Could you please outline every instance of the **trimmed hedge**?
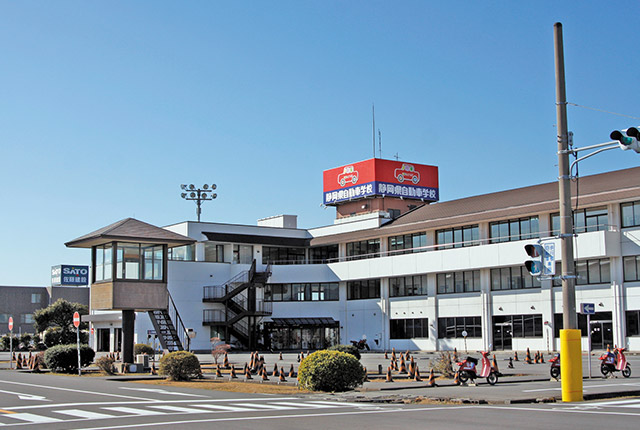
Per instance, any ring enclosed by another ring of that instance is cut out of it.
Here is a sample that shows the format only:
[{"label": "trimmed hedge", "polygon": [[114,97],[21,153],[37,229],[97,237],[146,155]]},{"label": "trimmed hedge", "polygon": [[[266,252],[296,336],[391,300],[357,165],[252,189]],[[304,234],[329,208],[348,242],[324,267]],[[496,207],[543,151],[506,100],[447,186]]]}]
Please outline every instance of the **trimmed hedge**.
[{"label": "trimmed hedge", "polygon": [[186,351],[176,351],[168,354],[161,358],[158,373],[165,376],[170,380],[177,381],[188,380],[199,376],[202,374],[199,361],[194,354]]},{"label": "trimmed hedge", "polygon": [[301,362],[298,372],[299,387],[315,391],[336,392],[351,390],[364,383],[365,372],[363,367],[358,360],[353,355],[338,351],[321,350],[311,354]]},{"label": "trimmed hedge", "polygon": [[154,352],[153,347],[147,344],[146,344],[139,343],[134,345],[134,355],[138,355],[145,354],[152,356],[154,355]]},{"label": "trimmed hedge", "polygon": [[357,347],[353,345],[339,344],[326,349],[329,350],[334,350],[350,354],[354,356],[359,360],[361,357],[361,355]]},{"label": "trimmed hedge", "polygon": [[[70,373],[78,372],[77,344],[69,344],[67,345],[57,345],[47,349],[44,355],[44,361],[47,368],[55,372]],[[92,363],[96,352],[87,345],[80,345],[81,366],[87,366]]]}]

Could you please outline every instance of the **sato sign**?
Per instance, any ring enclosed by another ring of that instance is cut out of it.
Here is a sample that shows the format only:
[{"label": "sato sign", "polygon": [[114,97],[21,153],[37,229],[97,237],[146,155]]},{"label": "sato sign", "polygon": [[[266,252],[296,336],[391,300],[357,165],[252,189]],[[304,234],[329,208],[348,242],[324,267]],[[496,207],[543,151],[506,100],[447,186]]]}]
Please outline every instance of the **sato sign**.
[{"label": "sato sign", "polygon": [[388,196],[434,202],[439,200],[438,175],[438,168],[434,166],[375,158],[332,169],[323,171],[323,204],[330,205],[345,201],[374,196]]},{"label": "sato sign", "polygon": [[89,266],[84,266],[59,265],[57,266],[53,266],[51,270],[51,282],[52,286],[84,286],[88,285],[89,273]]}]

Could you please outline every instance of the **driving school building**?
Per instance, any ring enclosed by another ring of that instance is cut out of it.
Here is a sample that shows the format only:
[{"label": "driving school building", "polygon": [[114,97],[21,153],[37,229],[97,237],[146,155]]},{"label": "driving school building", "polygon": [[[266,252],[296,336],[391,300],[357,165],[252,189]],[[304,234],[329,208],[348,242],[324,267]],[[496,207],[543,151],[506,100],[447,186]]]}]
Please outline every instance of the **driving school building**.
[{"label": "driving school building", "polygon": [[[554,182],[438,203],[437,167],[373,159],[325,172],[324,204],[336,206],[337,217],[333,225],[310,229],[297,229],[295,216],[285,215],[259,220],[257,226],[216,223],[183,222],[163,228],[195,242],[168,249],[167,288],[185,326],[192,332],[191,350],[209,350],[211,337],[219,337],[239,347],[284,350],[316,349],[366,338],[371,349],[449,350],[454,349],[559,350],[559,331],[562,327],[562,294],[559,280],[533,278],[523,265],[527,257],[523,246],[543,239],[554,242],[559,251],[558,185]],[[606,348],[607,344],[626,345],[632,350],[640,350],[640,167],[579,178],[579,191],[573,183],[577,287],[577,310],[581,303],[594,303],[595,311],[588,328],[584,316],[578,317],[585,350],[587,334],[591,332],[593,348]],[[154,330],[148,318],[142,313],[136,317],[137,341],[145,341],[148,330]]]}]

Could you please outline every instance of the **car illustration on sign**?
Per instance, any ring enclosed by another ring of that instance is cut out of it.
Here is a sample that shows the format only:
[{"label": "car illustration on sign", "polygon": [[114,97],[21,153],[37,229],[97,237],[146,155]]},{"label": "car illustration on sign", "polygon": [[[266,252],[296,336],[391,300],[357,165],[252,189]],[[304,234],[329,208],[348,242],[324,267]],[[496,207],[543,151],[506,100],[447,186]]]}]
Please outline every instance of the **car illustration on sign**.
[{"label": "car illustration on sign", "polygon": [[356,184],[358,180],[358,173],[353,166],[347,166],[343,168],[343,172],[338,175],[338,182],[340,186],[345,186],[346,183],[351,182],[352,184]]},{"label": "car illustration on sign", "polygon": [[414,166],[410,164],[402,164],[402,167],[394,170],[394,177],[402,184],[405,180],[409,180],[417,185],[420,180],[420,176],[419,172],[416,172]]}]

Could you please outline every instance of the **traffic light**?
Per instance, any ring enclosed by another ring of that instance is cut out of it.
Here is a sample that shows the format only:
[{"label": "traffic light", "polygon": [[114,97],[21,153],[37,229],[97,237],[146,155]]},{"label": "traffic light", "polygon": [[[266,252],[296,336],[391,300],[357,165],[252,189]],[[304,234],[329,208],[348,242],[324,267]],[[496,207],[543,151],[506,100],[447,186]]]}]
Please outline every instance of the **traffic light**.
[{"label": "traffic light", "polygon": [[541,276],[543,269],[543,263],[542,258],[545,251],[541,245],[533,244],[528,244],[524,246],[525,252],[533,259],[525,261],[525,266],[529,272],[533,276]]},{"label": "traffic light", "polygon": [[626,130],[618,131],[620,130],[615,130],[611,132],[610,137],[612,139],[619,141],[620,148],[624,150],[633,149],[635,152],[640,153],[640,132],[636,127],[631,127]]}]

